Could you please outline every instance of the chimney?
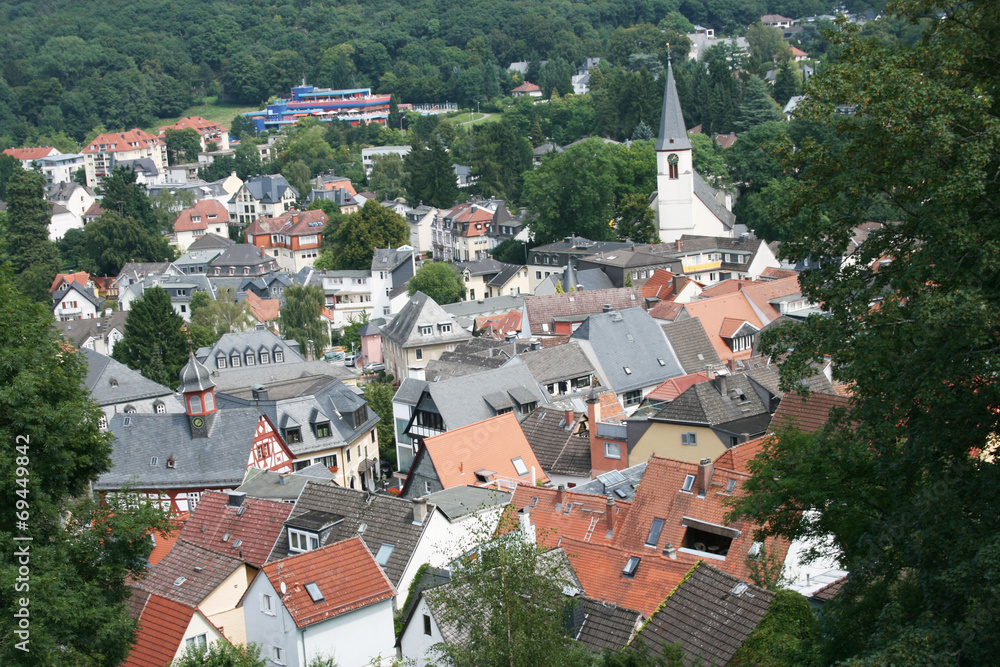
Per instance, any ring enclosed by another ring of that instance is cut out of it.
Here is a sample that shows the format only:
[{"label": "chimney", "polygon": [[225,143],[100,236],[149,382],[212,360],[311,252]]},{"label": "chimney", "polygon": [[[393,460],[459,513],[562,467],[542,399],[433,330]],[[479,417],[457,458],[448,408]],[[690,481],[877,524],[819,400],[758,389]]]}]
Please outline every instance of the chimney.
[{"label": "chimney", "polygon": [[246,492],[230,491],[228,493],[228,505],[231,507],[241,507],[246,497]]},{"label": "chimney", "polygon": [[665,556],[672,559],[676,559],[677,555],[677,549],[670,543],[665,545],[662,553]]},{"label": "chimney", "polygon": [[257,384],[252,386],[252,397],[254,401],[268,400],[268,392],[267,387],[263,385]]},{"label": "chimney", "polygon": [[566,487],[563,483],[557,486],[557,503],[560,504],[564,502],[566,493]]},{"label": "chimney", "polygon": [[427,502],[426,497],[421,497],[413,500],[413,507],[414,523],[422,525],[425,521],[427,516]]},{"label": "chimney", "polygon": [[700,460],[697,475],[698,495],[703,497],[707,495],[708,488],[713,474],[713,464],[711,458],[704,458]]},{"label": "chimney", "polygon": [[611,312],[613,309],[611,304],[604,304],[603,307],[603,312],[606,313]]},{"label": "chimney", "polygon": [[278,481],[278,485],[283,486],[287,484],[287,479],[289,475],[287,474],[279,474]]},{"label": "chimney", "polygon": [[609,497],[607,500],[605,512],[606,526],[608,536],[611,536],[616,526],[617,518],[617,507],[614,499]]},{"label": "chimney", "polygon": [[567,409],[564,411],[565,427],[566,429],[570,429],[575,419],[575,412],[571,409]]},{"label": "chimney", "polygon": [[682,250],[682,243],[680,239],[677,239],[675,242],[676,251],[679,252]]},{"label": "chimney", "polygon": [[542,346],[541,343],[536,339],[531,340],[530,349],[532,351],[536,351],[541,349]]}]

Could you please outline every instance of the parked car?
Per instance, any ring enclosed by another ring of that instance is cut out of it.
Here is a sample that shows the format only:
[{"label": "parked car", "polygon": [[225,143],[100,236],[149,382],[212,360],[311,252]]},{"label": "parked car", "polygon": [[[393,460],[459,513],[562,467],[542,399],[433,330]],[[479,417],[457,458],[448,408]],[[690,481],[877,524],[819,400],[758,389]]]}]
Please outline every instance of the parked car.
[{"label": "parked car", "polygon": [[344,365],[348,367],[355,367],[358,359],[360,355],[355,354],[353,355],[346,355],[344,358]]},{"label": "parked car", "polygon": [[385,370],[385,364],[378,362],[373,362],[366,365],[363,370],[364,374],[368,375],[377,373]]}]

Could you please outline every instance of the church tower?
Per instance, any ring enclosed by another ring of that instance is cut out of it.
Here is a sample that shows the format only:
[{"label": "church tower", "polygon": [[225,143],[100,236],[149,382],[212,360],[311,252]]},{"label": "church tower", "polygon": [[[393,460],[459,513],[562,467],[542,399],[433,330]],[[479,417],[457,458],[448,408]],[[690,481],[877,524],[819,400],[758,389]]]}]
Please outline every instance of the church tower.
[{"label": "church tower", "polygon": [[195,359],[192,352],[186,365],[181,369],[180,376],[181,382],[179,390],[182,394],[193,438],[207,438],[214,416],[217,411],[214,388],[214,383],[211,379],[210,371],[202,364]]},{"label": "church tower", "polygon": [[687,134],[672,69],[672,63],[668,60],[659,135],[656,147],[657,171],[657,221],[661,242],[672,242],[679,239],[681,235],[694,233],[696,223],[692,146]]}]

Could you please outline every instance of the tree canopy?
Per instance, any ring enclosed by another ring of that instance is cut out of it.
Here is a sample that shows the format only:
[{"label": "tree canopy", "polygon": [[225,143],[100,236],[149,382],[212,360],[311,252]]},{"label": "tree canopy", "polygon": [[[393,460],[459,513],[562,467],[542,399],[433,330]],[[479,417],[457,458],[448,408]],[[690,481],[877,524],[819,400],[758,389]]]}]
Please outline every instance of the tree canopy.
[{"label": "tree canopy", "polygon": [[40,303],[52,303],[48,290],[60,267],[57,248],[48,238],[48,229],[51,213],[51,205],[44,200],[45,177],[38,173],[18,169],[12,175],[7,185],[6,248],[6,260],[11,262],[18,286],[25,295]]},{"label": "tree canopy", "polygon": [[442,262],[426,262],[407,283],[408,295],[412,295],[419,291],[427,295],[440,305],[454,303],[462,300],[465,295],[465,285],[460,272],[453,264]]},{"label": "tree canopy", "polygon": [[407,243],[409,239],[409,227],[402,216],[373,200],[368,200],[359,211],[343,217],[339,222],[332,248],[325,250],[316,263],[317,268],[346,269],[364,270],[371,267],[374,250],[378,248],[395,248]]},{"label": "tree canopy", "polygon": [[126,330],[124,336],[114,347],[113,358],[142,373],[145,377],[170,387],[176,387],[179,383],[179,372],[189,356],[188,341],[182,329],[184,321],[174,310],[168,293],[162,288],[155,286],[145,290],[142,297],[132,302],[126,321]]},{"label": "tree canopy", "polygon": [[309,340],[313,343],[313,354],[320,355],[330,342],[327,327],[322,318],[322,313],[325,303],[325,297],[322,287],[315,285],[291,285],[284,292],[286,302],[281,308],[279,318],[279,327],[283,337],[296,340],[299,345],[300,353],[306,358],[310,351]]}]

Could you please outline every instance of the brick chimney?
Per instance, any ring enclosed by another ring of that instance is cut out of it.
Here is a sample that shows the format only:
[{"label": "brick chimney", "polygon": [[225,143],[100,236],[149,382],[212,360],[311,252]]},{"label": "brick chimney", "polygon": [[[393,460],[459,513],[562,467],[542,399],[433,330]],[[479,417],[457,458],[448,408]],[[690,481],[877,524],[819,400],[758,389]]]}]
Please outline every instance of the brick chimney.
[{"label": "brick chimney", "polygon": [[617,520],[617,509],[615,501],[612,497],[607,499],[605,513],[606,525],[608,536],[610,537],[615,529]]},{"label": "brick chimney", "polygon": [[571,409],[567,409],[564,411],[565,427],[567,430],[571,428],[575,420],[575,412]]},{"label": "brick chimney", "polygon": [[708,488],[713,474],[713,464],[711,458],[704,458],[700,460],[697,475],[698,495],[703,497],[707,495]]},{"label": "brick chimney", "polygon": [[590,443],[590,447],[591,465],[592,471],[599,471],[598,474],[605,472],[604,468],[604,450],[602,442],[599,439],[597,433],[597,426],[601,417],[601,399],[596,386],[590,393],[586,399],[587,407],[587,427]]}]

